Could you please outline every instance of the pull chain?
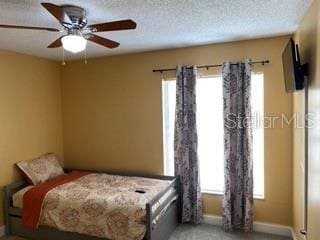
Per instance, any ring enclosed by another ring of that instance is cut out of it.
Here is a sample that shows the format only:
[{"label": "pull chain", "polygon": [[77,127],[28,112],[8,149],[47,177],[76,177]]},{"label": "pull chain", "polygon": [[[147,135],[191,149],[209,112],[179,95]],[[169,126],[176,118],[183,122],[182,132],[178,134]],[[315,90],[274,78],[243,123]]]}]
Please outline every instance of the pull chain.
[{"label": "pull chain", "polygon": [[61,62],[62,66],[64,66],[66,65],[65,58],[65,52],[63,46],[62,49],[63,50],[62,53],[62,64]]},{"label": "pull chain", "polygon": [[87,50],[86,47],[84,52],[85,58],[84,63],[87,64],[88,63],[87,58]]}]

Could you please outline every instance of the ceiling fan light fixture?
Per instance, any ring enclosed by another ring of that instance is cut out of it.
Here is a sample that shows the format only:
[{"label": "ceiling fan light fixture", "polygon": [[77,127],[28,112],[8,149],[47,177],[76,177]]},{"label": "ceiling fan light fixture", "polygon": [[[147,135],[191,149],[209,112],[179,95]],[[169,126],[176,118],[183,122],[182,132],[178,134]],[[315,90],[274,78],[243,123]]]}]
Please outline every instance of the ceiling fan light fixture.
[{"label": "ceiling fan light fixture", "polygon": [[63,47],[65,50],[73,53],[78,53],[84,51],[86,48],[87,41],[83,36],[77,35],[69,35],[65,36],[61,39]]}]

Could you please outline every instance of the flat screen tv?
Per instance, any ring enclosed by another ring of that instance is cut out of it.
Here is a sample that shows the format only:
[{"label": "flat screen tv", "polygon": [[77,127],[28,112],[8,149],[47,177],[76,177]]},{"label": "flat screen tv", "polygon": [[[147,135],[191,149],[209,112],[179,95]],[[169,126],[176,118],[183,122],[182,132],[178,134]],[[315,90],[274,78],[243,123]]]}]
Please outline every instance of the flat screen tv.
[{"label": "flat screen tv", "polygon": [[285,85],[286,92],[290,93],[296,91],[303,89],[305,85],[305,77],[307,74],[307,64],[301,65],[300,60],[299,54],[298,45],[296,45],[293,39],[290,39],[290,40],[287,45],[283,52],[282,56]]}]

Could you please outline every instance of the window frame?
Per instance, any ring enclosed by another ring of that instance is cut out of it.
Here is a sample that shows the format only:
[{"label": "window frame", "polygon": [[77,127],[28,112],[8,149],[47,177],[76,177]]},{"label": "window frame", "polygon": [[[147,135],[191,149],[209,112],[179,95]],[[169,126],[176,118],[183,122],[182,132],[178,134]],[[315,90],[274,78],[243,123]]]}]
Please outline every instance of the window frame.
[{"label": "window frame", "polygon": [[[162,79],[162,118],[163,146],[163,173],[166,174],[167,172],[167,167],[168,163],[167,162],[166,157],[168,154],[166,152],[166,142],[165,138],[166,134],[165,121],[165,114],[167,114],[167,110],[165,113],[164,104],[165,106],[164,91],[164,86],[166,82],[171,81],[176,81],[176,78],[172,77],[170,78],[166,78]],[[265,141],[263,140],[264,145],[263,146],[263,194],[254,194],[254,199],[259,200],[265,200],[266,196],[265,185]],[[201,193],[203,194],[207,194],[221,196],[225,193],[222,191],[215,190],[201,189]],[[198,79],[207,78],[218,78],[216,77],[222,78],[222,74],[212,74],[208,75],[200,75],[196,78]],[[259,71],[256,72],[254,71],[251,72],[252,75],[257,74],[255,75],[262,74],[263,76],[263,91],[264,89],[264,85],[265,75],[263,72]],[[264,115],[265,110],[263,105],[263,115]],[[264,94],[263,96],[263,104],[264,106]],[[263,130],[263,138],[265,137],[264,132]]]}]

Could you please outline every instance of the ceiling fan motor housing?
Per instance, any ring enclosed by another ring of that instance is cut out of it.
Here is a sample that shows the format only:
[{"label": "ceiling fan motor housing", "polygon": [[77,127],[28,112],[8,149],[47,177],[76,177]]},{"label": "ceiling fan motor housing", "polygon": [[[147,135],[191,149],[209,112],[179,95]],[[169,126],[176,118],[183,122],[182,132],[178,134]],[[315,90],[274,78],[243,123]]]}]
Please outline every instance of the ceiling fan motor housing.
[{"label": "ceiling fan motor housing", "polygon": [[67,31],[67,35],[82,36],[83,38],[83,35],[80,29],[74,28],[69,28]]},{"label": "ceiling fan motor housing", "polygon": [[68,24],[67,23],[63,24],[66,28],[73,28],[80,29],[84,28],[87,24],[86,11],[82,8],[77,6],[71,5],[63,5],[62,7],[71,20],[73,24],[73,26],[71,26]]}]

